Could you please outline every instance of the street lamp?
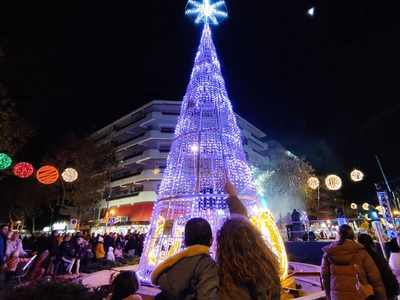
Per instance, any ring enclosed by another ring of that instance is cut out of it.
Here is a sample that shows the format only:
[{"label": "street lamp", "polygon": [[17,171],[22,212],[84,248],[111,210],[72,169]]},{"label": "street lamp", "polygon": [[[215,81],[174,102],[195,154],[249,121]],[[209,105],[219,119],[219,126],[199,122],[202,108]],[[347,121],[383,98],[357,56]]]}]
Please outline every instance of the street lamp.
[{"label": "street lamp", "polygon": [[307,182],[307,184],[311,189],[316,190],[317,188],[318,200],[318,206],[320,203],[320,194],[319,189],[320,183],[317,177],[310,177]]},{"label": "street lamp", "polygon": [[111,210],[110,213],[112,216],[113,217],[115,213],[115,211],[113,210]]}]

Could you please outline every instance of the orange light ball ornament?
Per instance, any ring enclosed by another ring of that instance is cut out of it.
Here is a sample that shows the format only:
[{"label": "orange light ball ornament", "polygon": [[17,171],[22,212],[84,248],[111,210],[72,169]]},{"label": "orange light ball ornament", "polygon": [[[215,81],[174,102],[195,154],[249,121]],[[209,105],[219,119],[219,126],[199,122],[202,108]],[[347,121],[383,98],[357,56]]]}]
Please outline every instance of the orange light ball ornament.
[{"label": "orange light ball ornament", "polygon": [[38,170],[36,175],[39,182],[43,184],[51,184],[55,182],[58,179],[59,175],[58,171],[55,167],[47,165],[47,166],[42,167]]}]

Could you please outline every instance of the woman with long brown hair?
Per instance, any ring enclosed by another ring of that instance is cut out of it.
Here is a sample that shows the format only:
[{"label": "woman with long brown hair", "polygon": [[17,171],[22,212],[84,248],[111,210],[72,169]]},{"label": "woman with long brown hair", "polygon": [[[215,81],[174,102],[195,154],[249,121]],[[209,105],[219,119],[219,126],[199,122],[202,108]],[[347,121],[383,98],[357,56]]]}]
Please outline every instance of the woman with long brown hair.
[{"label": "woman with long brown hair", "polygon": [[238,198],[234,187],[227,177],[225,189],[229,196],[227,200],[231,215],[237,213],[240,215],[234,215],[226,221],[217,234],[217,253],[216,258],[219,269],[220,285],[218,296],[223,300],[227,299],[258,300],[280,299],[281,288],[279,274],[279,266],[278,259],[265,242],[260,232],[246,217],[247,211]]}]

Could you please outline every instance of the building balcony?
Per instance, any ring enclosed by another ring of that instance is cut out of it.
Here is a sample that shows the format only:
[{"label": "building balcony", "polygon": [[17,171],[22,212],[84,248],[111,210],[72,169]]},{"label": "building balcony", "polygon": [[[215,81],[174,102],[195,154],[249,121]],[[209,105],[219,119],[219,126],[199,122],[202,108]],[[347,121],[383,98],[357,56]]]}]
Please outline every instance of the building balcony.
[{"label": "building balcony", "polygon": [[[126,197],[120,197],[116,199],[110,199],[109,205],[110,207],[129,204],[134,204],[144,202],[152,202],[156,201],[157,197],[157,195],[155,191],[143,191],[139,193],[135,193],[134,195],[126,195]],[[106,200],[102,200],[100,204],[102,208],[108,207],[107,206],[107,202]]]},{"label": "building balcony", "polygon": [[269,158],[268,156],[264,156],[255,151],[254,149],[247,145],[244,145],[243,149],[248,155],[248,159],[251,164],[262,165],[268,165],[269,163]]},{"label": "building balcony", "polygon": [[168,155],[168,152],[161,152],[157,149],[149,149],[147,150],[146,150],[142,153],[131,158],[127,159],[123,161],[118,164],[118,168],[122,168],[128,165],[136,163],[141,163],[147,160],[152,159],[166,159]]},{"label": "building balcony", "polygon": [[143,171],[125,175],[124,174],[123,178],[112,181],[110,185],[112,187],[111,188],[125,185],[130,184],[135,184],[139,182],[147,181],[152,180],[161,180],[163,176],[163,173],[161,172],[157,174],[154,173],[153,170],[143,170]]},{"label": "building balcony", "polygon": [[177,122],[178,117],[177,115],[165,114],[161,113],[163,112],[153,112],[149,113],[145,116],[121,128],[117,131],[115,131],[110,134],[110,138],[113,138],[130,131],[138,127],[147,127],[143,125],[149,125],[155,121],[160,122],[168,120],[172,121]]},{"label": "building balcony", "polygon": [[148,131],[144,134],[134,139],[124,143],[117,147],[116,147],[115,151],[118,152],[125,150],[135,145],[139,144],[139,145],[149,140],[153,139],[162,140],[162,139],[167,140],[172,140],[173,138],[174,133],[164,133],[159,130],[151,130],[149,131]]}]

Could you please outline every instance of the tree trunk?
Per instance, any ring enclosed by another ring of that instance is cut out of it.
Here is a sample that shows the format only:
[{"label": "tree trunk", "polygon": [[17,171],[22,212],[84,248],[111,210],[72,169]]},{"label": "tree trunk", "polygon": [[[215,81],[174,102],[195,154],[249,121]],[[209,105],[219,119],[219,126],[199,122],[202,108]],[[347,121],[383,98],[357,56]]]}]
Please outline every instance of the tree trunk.
[{"label": "tree trunk", "polygon": [[11,211],[10,213],[9,211],[9,215],[10,227],[11,232],[14,228],[14,225],[15,223],[12,217]]},{"label": "tree trunk", "polygon": [[35,229],[35,219],[37,218],[31,218],[32,220],[32,235],[34,233]]},{"label": "tree trunk", "polygon": [[52,226],[54,217],[54,209],[52,208],[50,208],[51,212],[50,224],[50,228]]},{"label": "tree trunk", "polygon": [[76,232],[78,232],[80,229],[80,224],[82,217],[83,212],[82,214],[78,209],[78,218],[77,225],[75,231]]}]

